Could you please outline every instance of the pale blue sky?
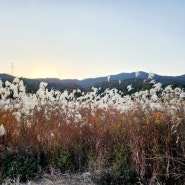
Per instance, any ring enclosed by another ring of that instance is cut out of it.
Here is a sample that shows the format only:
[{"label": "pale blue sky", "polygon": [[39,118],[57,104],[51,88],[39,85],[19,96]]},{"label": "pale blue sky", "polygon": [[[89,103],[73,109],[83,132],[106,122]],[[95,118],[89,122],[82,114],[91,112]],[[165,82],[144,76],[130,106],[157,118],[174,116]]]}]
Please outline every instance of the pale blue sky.
[{"label": "pale blue sky", "polygon": [[180,75],[185,73],[185,0],[98,0],[0,0],[0,73],[11,73],[11,64],[14,63],[14,75],[34,78],[37,77],[58,77],[61,72],[61,78],[75,78],[82,79],[88,77],[104,76],[117,73],[138,71],[142,70],[148,72],[152,71],[159,74],[166,75]]}]

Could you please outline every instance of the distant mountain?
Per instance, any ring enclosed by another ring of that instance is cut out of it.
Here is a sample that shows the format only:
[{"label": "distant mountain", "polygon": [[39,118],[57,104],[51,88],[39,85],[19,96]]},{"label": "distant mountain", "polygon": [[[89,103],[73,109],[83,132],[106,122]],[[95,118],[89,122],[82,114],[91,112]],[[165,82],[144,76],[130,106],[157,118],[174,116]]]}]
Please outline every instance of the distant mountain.
[{"label": "distant mountain", "polygon": [[12,81],[14,78],[14,76],[3,73],[4,74],[0,74],[0,79],[3,81],[7,81],[5,80],[9,81]]},{"label": "distant mountain", "polygon": [[[102,77],[92,78],[87,78],[82,80],[72,79],[66,79],[62,80],[55,78],[42,78],[34,79],[22,78],[27,88],[28,92],[36,92],[36,91],[39,87],[40,82],[43,81],[48,83],[48,87],[49,89],[53,88],[62,91],[66,89],[70,91],[71,91],[78,88],[84,90],[88,90],[90,87],[95,86],[102,86],[106,88],[117,87],[119,80],[124,88],[128,83],[139,84],[140,84],[141,87],[143,83],[143,80],[147,81],[149,73],[141,71],[138,73],[133,72],[129,73],[122,73],[114,75],[110,75],[110,81],[108,84],[108,80],[106,76]],[[153,79],[164,84],[172,84],[176,86],[178,86],[185,87],[185,75],[177,76],[161,76],[163,75],[154,74],[154,75]],[[0,74],[0,79],[3,81],[12,81],[14,77],[10,75],[6,74]]]},{"label": "distant mountain", "polygon": [[[39,86],[40,82],[47,82],[48,84],[47,88],[50,89],[54,89],[58,90],[63,91],[67,89],[67,90],[71,91],[75,89],[79,89],[83,90],[83,89],[79,84],[72,80],[68,82],[65,82],[65,80],[60,80],[56,78],[42,78],[34,79],[22,78],[21,76],[20,80],[24,80],[23,81],[26,87],[27,91],[27,92],[34,93],[39,89]],[[12,82],[15,77],[7,74],[0,74],[0,78],[4,83],[6,80]]]},{"label": "distant mountain", "polygon": [[[122,73],[114,75],[110,75],[110,81],[117,81],[122,80],[120,81],[129,80],[139,79],[141,80],[148,79],[148,77],[149,73],[141,71],[137,74],[137,78],[136,76],[136,72],[126,73]],[[177,76],[164,76],[156,74],[155,73],[153,79],[157,81],[157,82],[166,83],[164,84],[175,82],[182,85],[185,85],[185,75]],[[100,77],[96,78],[89,78],[76,82],[84,88],[88,88],[102,82],[108,82],[107,77]]]}]

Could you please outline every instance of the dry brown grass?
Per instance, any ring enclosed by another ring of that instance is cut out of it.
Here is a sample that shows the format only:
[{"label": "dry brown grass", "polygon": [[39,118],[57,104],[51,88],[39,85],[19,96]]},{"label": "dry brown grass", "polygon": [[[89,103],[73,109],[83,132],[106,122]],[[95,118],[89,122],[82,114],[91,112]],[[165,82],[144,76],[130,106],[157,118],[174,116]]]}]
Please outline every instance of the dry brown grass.
[{"label": "dry brown grass", "polygon": [[[124,171],[124,165],[134,165],[140,179],[139,181],[146,184],[154,184],[158,182],[166,184],[179,184],[185,181],[185,117],[184,102],[182,102],[182,108],[176,111],[175,116],[173,116],[167,111],[143,111],[138,105],[138,109],[129,111],[126,113],[120,113],[119,111],[111,109],[107,110],[98,109],[92,114],[90,109],[86,108],[79,111],[82,116],[82,120],[76,121],[74,117],[68,117],[59,109],[51,111],[46,118],[44,106],[39,112],[36,108],[31,116],[27,117],[23,116],[20,122],[16,120],[11,111],[0,109],[0,124],[4,125],[6,132],[6,136],[0,136],[0,149],[1,159],[6,153],[7,149],[12,151],[19,150],[26,150],[31,149],[45,155],[45,167],[55,164],[55,160],[63,152],[69,152],[73,160],[69,170],[75,170],[80,171],[89,170],[99,175],[107,170],[117,170]],[[60,180],[55,182],[48,182],[49,184],[56,183],[60,184]]]},{"label": "dry brown grass", "polygon": [[60,173],[58,170],[52,169],[52,172],[49,174],[43,174],[41,178],[36,180],[29,181],[25,183],[20,182],[20,178],[18,176],[16,179],[12,179],[8,178],[3,181],[2,185],[94,185],[96,184],[92,182],[91,178],[91,174],[87,173],[80,173],[72,174],[68,173],[64,174]]}]

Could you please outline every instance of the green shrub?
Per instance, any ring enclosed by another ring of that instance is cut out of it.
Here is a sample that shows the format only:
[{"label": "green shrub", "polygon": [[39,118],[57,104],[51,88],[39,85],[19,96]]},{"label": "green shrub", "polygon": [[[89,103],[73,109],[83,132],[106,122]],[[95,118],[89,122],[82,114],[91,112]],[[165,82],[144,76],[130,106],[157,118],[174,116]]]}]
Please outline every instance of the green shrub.
[{"label": "green shrub", "polygon": [[69,170],[72,165],[71,153],[70,155],[70,153],[66,151],[67,152],[63,152],[59,154],[60,155],[56,157],[55,160],[55,164],[57,168],[58,168],[63,172],[67,170]]},{"label": "green shrub", "polygon": [[[95,174],[94,178],[94,182],[99,185],[120,185],[127,184],[132,185],[136,184],[139,180],[139,175],[136,169],[137,169],[135,165],[133,163],[132,156],[129,148],[125,143],[123,144],[119,143],[115,143],[115,147],[114,149],[107,152],[108,156],[104,155],[101,156],[104,157],[99,160],[103,161],[103,166],[100,167],[99,172],[98,174]],[[96,158],[95,159],[95,163],[97,163]],[[100,163],[100,161],[97,162]]]},{"label": "green shrub", "polygon": [[39,153],[35,152],[31,151],[33,150],[27,150],[29,151],[18,152],[9,154],[9,153],[6,154],[3,160],[2,165],[3,166],[2,171],[4,177],[16,178],[16,177],[20,176],[20,180],[23,181],[25,181],[29,179],[33,179],[37,174],[38,176],[38,172],[40,172],[42,168],[40,164],[40,157]]}]

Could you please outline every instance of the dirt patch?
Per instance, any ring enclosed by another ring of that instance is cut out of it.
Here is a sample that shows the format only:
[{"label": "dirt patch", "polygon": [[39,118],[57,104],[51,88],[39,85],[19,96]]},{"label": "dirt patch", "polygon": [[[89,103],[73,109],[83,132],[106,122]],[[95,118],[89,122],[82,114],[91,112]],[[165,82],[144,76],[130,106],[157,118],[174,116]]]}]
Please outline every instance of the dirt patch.
[{"label": "dirt patch", "polygon": [[96,183],[92,182],[91,177],[92,177],[90,173],[88,172],[84,173],[72,174],[60,174],[62,173],[54,174],[45,174],[39,179],[31,181],[29,181],[26,183],[21,183],[19,182],[19,178],[12,180],[14,179],[8,179],[10,178],[5,179],[2,185],[96,185],[94,184]]}]

